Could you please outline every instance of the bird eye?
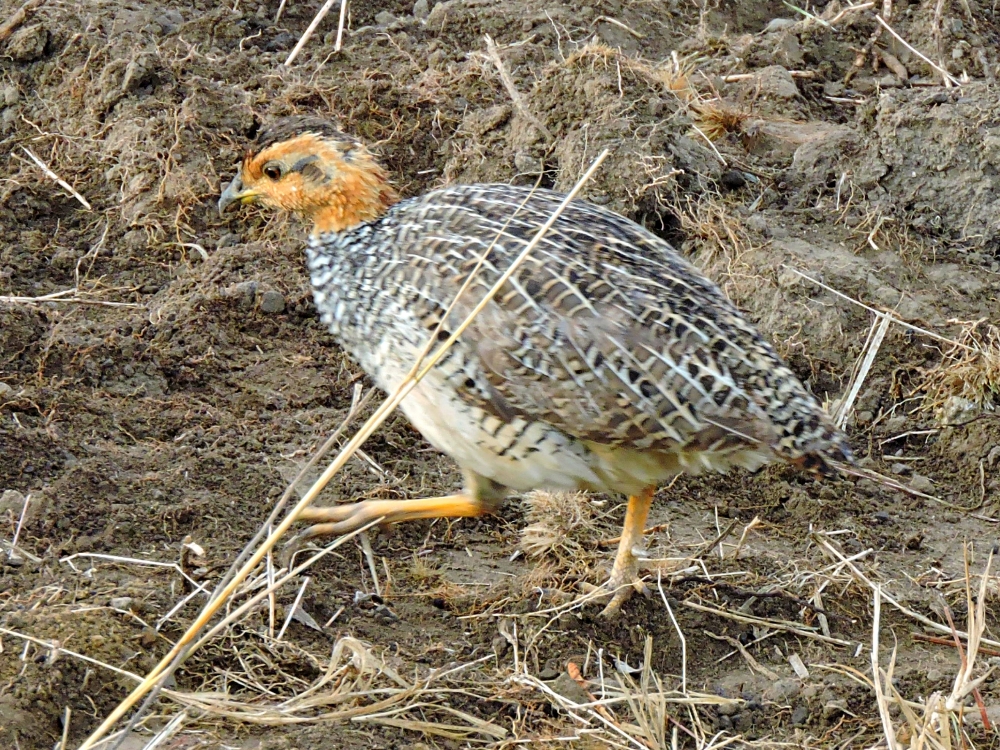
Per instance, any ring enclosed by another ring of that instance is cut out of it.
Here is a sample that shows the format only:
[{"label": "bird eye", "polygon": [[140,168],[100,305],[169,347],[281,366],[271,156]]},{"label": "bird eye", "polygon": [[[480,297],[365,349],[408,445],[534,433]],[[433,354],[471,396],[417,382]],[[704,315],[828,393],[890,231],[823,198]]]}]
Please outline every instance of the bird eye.
[{"label": "bird eye", "polygon": [[265,176],[274,181],[276,181],[280,179],[282,175],[282,171],[279,165],[269,164],[262,169]]}]

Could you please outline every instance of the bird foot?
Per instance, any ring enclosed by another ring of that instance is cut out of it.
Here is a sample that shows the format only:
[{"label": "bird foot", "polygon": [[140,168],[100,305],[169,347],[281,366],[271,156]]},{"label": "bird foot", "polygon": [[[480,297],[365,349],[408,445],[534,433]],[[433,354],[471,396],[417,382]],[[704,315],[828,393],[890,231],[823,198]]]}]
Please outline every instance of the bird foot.
[{"label": "bird foot", "polygon": [[634,592],[638,592],[647,597],[651,595],[649,590],[639,575],[638,570],[638,561],[634,556],[630,561],[626,561],[620,565],[618,559],[612,570],[609,580],[599,587],[591,584],[582,584],[581,587],[586,594],[594,594],[595,601],[602,601],[609,600],[600,614],[601,618],[611,619],[619,614],[621,606],[631,597]]}]

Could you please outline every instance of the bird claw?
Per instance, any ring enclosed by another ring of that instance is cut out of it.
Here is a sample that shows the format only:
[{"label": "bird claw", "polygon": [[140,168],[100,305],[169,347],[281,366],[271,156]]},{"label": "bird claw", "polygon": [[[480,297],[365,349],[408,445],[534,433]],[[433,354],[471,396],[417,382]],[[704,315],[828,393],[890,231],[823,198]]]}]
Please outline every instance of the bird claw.
[{"label": "bird claw", "polygon": [[638,567],[634,565],[617,571],[613,570],[610,579],[600,586],[594,586],[590,584],[583,584],[581,587],[587,595],[593,595],[594,601],[602,601],[609,600],[600,614],[601,618],[612,619],[619,613],[621,606],[630,598],[634,592],[638,592],[647,597],[651,596],[651,592],[638,574]]}]

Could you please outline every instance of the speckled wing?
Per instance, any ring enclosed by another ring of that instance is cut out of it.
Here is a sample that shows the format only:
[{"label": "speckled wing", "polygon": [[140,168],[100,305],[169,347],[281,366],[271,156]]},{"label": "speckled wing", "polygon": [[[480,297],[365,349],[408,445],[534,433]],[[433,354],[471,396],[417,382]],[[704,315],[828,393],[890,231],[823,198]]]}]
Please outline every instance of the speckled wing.
[{"label": "speckled wing", "polygon": [[[788,458],[809,449],[810,441],[830,432],[817,403],[723,294],[666,243],[643,228],[611,212],[581,201],[570,205],[527,260],[461,338],[448,367],[457,393],[505,421],[517,416],[546,422],[573,437],[607,445],[656,450],[725,450],[764,445]],[[472,284],[446,325],[456,326],[523,249],[562,200],[559,194],[498,185],[446,188],[399,205],[401,213],[424,233],[419,247],[411,248],[410,267],[427,269],[444,280],[435,306],[446,306],[485,253],[489,251]]]}]

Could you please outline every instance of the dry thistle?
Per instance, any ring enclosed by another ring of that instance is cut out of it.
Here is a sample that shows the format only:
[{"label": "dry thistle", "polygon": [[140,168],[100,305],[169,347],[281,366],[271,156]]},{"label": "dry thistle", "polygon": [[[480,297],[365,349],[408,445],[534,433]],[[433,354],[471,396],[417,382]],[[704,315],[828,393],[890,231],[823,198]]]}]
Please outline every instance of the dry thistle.
[{"label": "dry thistle", "polygon": [[745,123],[750,116],[746,113],[738,110],[720,100],[706,102],[692,103],[691,107],[695,126],[711,140],[720,140],[728,134],[733,133],[742,135]]},{"label": "dry thistle", "polygon": [[591,549],[597,546],[592,506],[588,503],[585,493],[551,492],[538,490],[526,494],[524,499],[528,524],[522,531],[520,546],[529,557],[536,559],[550,557],[560,564],[580,559],[584,554],[587,537],[591,537],[592,543],[586,545]]}]

